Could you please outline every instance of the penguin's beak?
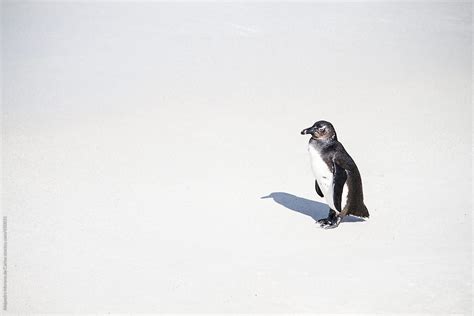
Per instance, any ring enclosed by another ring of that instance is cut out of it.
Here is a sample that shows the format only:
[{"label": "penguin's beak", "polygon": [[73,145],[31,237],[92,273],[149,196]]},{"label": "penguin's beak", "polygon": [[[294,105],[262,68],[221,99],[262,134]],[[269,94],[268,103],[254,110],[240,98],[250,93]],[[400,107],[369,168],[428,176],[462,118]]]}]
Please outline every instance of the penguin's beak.
[{"label": "penguin's beak", "polygon": [[301,130],[301,135],[312,134],[314,133],[314,128],[312,127],[308,127],[310,128],[307,128],[302,131]]}]

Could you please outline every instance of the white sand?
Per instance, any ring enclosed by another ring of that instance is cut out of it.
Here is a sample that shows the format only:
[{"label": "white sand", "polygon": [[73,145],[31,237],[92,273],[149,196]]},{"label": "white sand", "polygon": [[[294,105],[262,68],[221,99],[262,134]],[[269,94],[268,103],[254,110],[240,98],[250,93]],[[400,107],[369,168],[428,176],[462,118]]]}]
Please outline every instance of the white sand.
[{"label": "white sand", "polygon": [[[471,136],[471,4],[362,4],[236,5],[161,4],[6,4],[2,7],[3,66],[3,214],[8,216],[8,311],[15,312],[249,312],[472,313]],[[306,144],[308,139],[298,133],[320,118],[334,123],[340,140],[359,165],[371,218],[364,222],[350,221],[329,232],[314,224],[314,218],[326,216],[326,207],[314,191]]]}]

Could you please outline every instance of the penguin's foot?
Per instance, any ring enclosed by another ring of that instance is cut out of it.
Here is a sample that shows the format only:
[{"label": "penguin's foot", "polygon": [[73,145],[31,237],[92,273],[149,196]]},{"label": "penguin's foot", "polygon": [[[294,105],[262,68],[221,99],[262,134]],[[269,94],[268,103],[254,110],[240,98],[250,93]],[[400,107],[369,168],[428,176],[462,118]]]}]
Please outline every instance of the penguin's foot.
[{"label": "penguin's foot", "polygon": [[338,216],[336,216],[336,217],[319,220],[318,223],[320,223],[322,228],[327,229],[332,229],[338,227],[338,226],[342,220],[342,217]]},{"label": "penguin's foot", "polygon": [[331,218],[327,217],[329,218],[325,218],[317,220],[316,224],[317,223],[320,224],[322,228],[323,225],[329,225],[331,222]]},{"label": "penguin's foot", "polygon": [[325,226],[330,225],[335,221],[336,217],[336,213],[334,210],[330,209],[329,213],[327,218],[325,218],[317,220],[317,223],[320,224],[321,227]]}]

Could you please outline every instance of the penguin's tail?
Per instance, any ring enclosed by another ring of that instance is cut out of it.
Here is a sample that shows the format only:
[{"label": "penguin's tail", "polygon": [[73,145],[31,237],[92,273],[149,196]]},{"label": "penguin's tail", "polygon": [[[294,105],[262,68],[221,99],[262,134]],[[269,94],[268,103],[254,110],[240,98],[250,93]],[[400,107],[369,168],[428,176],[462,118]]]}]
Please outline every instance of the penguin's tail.
[{"label": "penguin's tail", "polygon": [[352,210],[348,213],[355,216],[368,218],[369,216],[369,212],[367,208],[363,203],[362,206],[357,208],[358,209]]}]

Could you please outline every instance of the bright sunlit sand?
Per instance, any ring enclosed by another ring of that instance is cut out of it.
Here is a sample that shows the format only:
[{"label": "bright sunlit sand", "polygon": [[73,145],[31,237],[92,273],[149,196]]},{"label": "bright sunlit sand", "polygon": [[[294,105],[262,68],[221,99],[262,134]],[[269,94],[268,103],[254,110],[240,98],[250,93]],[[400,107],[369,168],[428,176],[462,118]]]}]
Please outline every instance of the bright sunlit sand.
[{"label": "bright sunlit sand", "polygon": [[[2,7],[2,80],[3,84],[2,159],[3,214],[8,217],[8,312],[279,312],[350,313],[472,313],[471,68],[471,3],[306,3],[302,4],[82,3],[29,3],[3,2]],[[362,176],[366,204],[372,216],[366,221],[349,216],[335,230],[323,230],[314,221],[327,215],[327,203],[316,195],[307,149],[308,138],[299,132],[321,118],[333,123],[344,146],[357,163]]]}]

